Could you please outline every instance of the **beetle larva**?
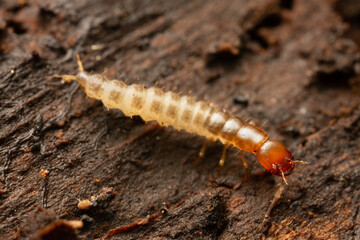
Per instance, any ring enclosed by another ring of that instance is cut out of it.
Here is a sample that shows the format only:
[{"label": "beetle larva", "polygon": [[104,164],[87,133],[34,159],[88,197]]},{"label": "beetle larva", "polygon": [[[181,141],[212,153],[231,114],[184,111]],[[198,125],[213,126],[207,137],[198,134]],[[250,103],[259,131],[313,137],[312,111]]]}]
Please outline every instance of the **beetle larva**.
[{"label": "beetle larva", "polygon": [[[286,184],[285,176],[289,175],[295,167],[295,163],[294,158],[290,151],[279,141],[269,139],[265,131],[251,124],[247,123],[243,120],[224,111],[219,110],[207,103],[202,101],[195,101],[193,97],[179,95],[170,91],[165,92],[158,88],[152,87],[147,89],[143,86],[137,84],[127,85],[121,81],[117,80],[108,80],[105,76],[98,74],[91,74],[85,71],[78,55],[77,60],[80,72],[76,75],[55,75],[61,78],[66,82],[76,80],[88,97],[100,99],[108,109],[113,108],[120,109],[125,115],[130,116],[138,115],[145,121],[156,120],[159,124],[167,126],[171,125],[177,129],[183,129],[190,133],[195,133],[199,135],[204,136],[211,141],[221,140],[225,147],[232,145],[243,151],[255,153],[260,164],[273,174],[283,177]],[[245,168],[246,163],[242,155]]]}]

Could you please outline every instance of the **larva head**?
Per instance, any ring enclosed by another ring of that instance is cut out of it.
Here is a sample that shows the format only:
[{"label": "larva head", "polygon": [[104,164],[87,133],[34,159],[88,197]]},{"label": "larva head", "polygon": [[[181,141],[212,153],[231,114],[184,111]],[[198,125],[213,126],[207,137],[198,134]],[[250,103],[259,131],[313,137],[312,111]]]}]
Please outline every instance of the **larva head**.
[{"label": "larva head", "polygon": [[260,148],[257,154],[257,158],[260,164],[264,167],[270,172],[275,175],[284,177],[290,174],[295,167],[294,157],[291,153],[281,142],[274,140],[267,140]]}]

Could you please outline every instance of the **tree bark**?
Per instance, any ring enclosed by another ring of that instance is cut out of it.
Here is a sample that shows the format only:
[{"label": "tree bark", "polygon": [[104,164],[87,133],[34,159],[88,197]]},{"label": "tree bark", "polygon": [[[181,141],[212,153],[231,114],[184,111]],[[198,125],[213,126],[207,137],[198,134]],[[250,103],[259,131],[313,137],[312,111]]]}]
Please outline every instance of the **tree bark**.
[{"label": "tree bark", "polygon": [[[115,234],[112,239],[360,239],[360,205],[360,84],[359,25],[354,24],[360,15],[360,7],[357,1],[231,0],[156,1],[40,0],[23,1],[3,0],[0,6],[0,239],[93,239]],[[222,147],[219,142],[210,143],[203,159],[194,162],[204,141],[202,137],[144,122],[138,117],[128,118],[119,110],[107,110],[100,101],[87,98],[76,82],[65,84],[51,75],[76,74],[77,68],[75,54],[79,54],[87,71],[104,74],[112,79],[126,80],[128,84],[137,83],[191,95],[200,100],[208,101],[237,115],[261,125],[271,138],[283,141],[299,160],[308,161],[307,165],[299,165],[287,179],[289,185],[285,186],[281,178],[267,174],[260,176],[262,169],[252,154],[246,154],[252,176],[237,189],[245,174],[237,149],[229,148],[225,165],[218,168]]]}]

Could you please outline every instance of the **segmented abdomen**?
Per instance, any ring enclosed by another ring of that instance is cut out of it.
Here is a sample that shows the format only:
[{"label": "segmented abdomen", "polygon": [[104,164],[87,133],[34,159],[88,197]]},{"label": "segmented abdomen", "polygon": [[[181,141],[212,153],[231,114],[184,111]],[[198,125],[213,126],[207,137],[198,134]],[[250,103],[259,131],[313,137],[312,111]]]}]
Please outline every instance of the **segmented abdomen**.
[{"label": "segmented abdomen", "polygon": [[202,101],[195,101],[194,98],[187,96],[181,96],[172,92],[164,92],[160,89],[154,87],[147,89],[140,85],[135,84],[131,85],[127,85],[120,81],[114,80],[110,81],[101,75],[91,75],[85,72],[81,72],[77,77],[79,82],[89,97],[101,99],[106,107],[111,108],[117,108],[121,110],[128,116],[139,115],[146,121],[157,120],[159,124],[167,126],[170,125],[177,129],[183,129],[189,132],[204,136],[211,140],[215,140],[219,139],[223,144],[232,144],[239,148],[248,152],[256,152],[260,147],[268,138],[264,131],[250,124],[245,123],[243,120],[237,117],[231,117],[228,113],[219,110]]}]

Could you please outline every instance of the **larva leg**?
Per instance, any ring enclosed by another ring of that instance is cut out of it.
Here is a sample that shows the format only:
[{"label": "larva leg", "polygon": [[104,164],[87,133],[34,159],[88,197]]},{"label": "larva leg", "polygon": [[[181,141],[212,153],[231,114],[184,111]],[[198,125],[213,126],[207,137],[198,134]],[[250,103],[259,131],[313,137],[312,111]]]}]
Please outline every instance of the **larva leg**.
[{"label": "larva leg", "polygon": [[241,149],[240,153],[244,169],[245,169],[245,175],[243,181],[243,182],[248,180],[249,176],[250,176],[249,172],[248,163],[246,161],[244,154],[244,153]]},{"label": "larva leg", "polygon": [[195,162],[197,162],[202,158],[204,157],[208,143],[209,141],[206,139],[203,144],[202,148],[200,150],[196,159],[195,158]]},{"label": "larva leg", "polygon": [[247,164],[243,151],[244,150],[240,150],[240,153],[243,165],[246,171],[248,170],[248,162]]},{"label": "larva leg", "polygon": [[226,157],[226,151],[229,146],[230,145],[225,144],[227,145],[224,145],[224,146],[221,158],[219,162],[219,166],[222,167],[224,165]]},{"label": "larva leg", "polygon": [[236,190],[240,188],[242,184],[243,183],[245,182],[249,179],[250,175],[248,165],[248,163],[247,163],[243,152],[245,151],[241,150],[239,152],[242,160],[243,166],[245,170],[245,174],[243,178],[238,184],[233,187],[234,190]]}]

